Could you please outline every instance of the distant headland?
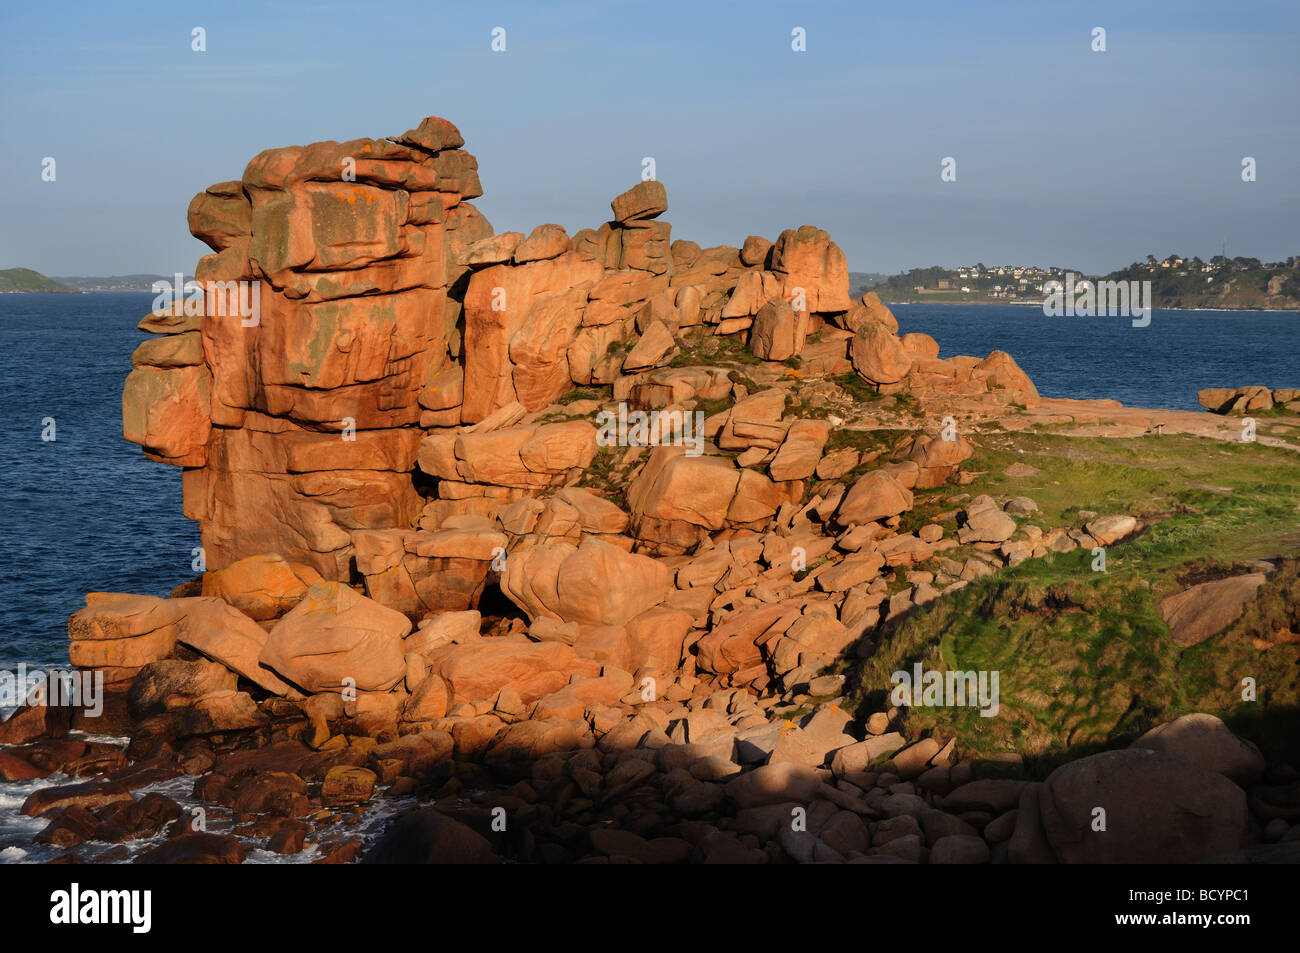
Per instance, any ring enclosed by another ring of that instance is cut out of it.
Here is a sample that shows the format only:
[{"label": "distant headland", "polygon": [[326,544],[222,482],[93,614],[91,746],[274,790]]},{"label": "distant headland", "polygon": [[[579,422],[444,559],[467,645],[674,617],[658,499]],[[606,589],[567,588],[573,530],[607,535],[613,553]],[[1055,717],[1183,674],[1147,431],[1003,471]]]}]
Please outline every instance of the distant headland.
[{"label": "distant headland", "polygon": [[0,293],[79,293],[81,289],[66,285],[30,269],[22,268],[0,270]]},{"label": "distant headland", "polygon": [[1040,304],[1047,282],[1062,281],[1068,272],[1080,280],[1103,281],[1151,281],[1153,306],[1163,309],[1300,310],[1300,257],[1293,256],[1278,262],[1263,262],[1256,258],[1215,256],[1208,261],[1171,255],[1161,261],[1149,254],[1146,259],[1105,275],[1090,275],[1080,269],[1056,266],[1014,265],[986,266],[982,263],[952,268],[937,266],[913,269],[891,276],[850,273],[855,295],[872,290],[889,303],[998,304]]},{"label": "distant headland", "polygon": [[174,275],[165,276],[147,273],[105,276],[60,276],[48,277],[34,270],[25,268],[0,269],[0,293],[70,293],[93,292],[153,292],[155,282],[174,280]]}]

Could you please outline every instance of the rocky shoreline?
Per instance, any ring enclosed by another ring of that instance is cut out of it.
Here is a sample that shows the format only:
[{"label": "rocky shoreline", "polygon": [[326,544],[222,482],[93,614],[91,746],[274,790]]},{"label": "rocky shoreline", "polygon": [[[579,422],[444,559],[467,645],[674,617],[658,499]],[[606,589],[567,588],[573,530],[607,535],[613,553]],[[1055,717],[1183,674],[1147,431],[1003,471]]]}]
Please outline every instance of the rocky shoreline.
[{"label": "rocky shoreline", "polygon": [[1300,413],[1300,388],[1284,388],[1270,389],[1261,385],[1236,388],[1216,388],[1204,389],[1198,392],[1198,402],[1208,410],[1220,414],[1244,414],[1250,412],[1267,412],[1275,408],[1294,413]]},{"label": "rocky shoreline", "polygon": [[[557,225],[498,235],[470,201],[482,194],[476,163],[453,124],[433,116],[398,137],[268,150],[190,204],[190,230],[214,249],[195,268],[205,299],[146,316],[123,396],[124,434],[154,460],[183,468],[184,513],[202,527],[201,574],[166,597],[94,592],[68,621],[70,664],[104,683],[104,712],[29,703],[0,727],[0,782],[36,783],[20,812],[49,822],[33,838],[61,862],[230,863],[275,856],[346,862],[1058,863],[1300,860],[1300,774],[1291,753],[1244,739],[1213,713],[1193,711],[991,752],[980,733],[919,724],[914,709],[974,706],[942,695],[956,682],[978,691],[979,717],[1014,719],[1033,693],[1009,671],[962,671],[952,653],[899,650],[901,631],[1021,568],[1062,559],[1122,559],[1174,514],[1100,494],[1061,508],[1027,461],[976,471],[970,463],[1015,437],[1198,441],[1195,455],[1236,452],[1242,429],[1214,414],[1125,408],[1113,401],[1044,400],[1008,353],[942,358],[933,337],[904,333],[875,294],[849,299],[846,259],[827,233],[810,225],[707,250],[671,236],[664,185],[648,179],[612,200],[612,221],[569,235]],[[1285,549],[1159,581],[1158,627],[1175,653],[1233,639],[1285,658],[1299,638],[1272,606],[1295,591],[1292,551]],[[1299,448],[1294,390],[1274,390],[1256,442],[1289,460]],[[1006,609],[1008,619],[1080,608],[1051,588]],[[918,683],[911,695],[867,672],[893,654]],[[1263,406],[1254,390],[1204,396],[1220,413]],[[1269,688],[1266,709],[1294,705],[1295,685]],[[1097,683],[1109,663],[1098,657],[1072,679]],[[82,734],[126,736],[123,747]]]}]

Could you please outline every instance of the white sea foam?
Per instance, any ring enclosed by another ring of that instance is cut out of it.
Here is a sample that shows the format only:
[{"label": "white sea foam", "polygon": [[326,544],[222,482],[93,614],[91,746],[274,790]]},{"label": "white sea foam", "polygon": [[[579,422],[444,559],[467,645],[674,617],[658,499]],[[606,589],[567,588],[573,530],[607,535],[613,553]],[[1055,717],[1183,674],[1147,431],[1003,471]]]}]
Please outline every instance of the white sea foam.
[{"label": "white sea foam", "polygon": [[[0,864],[42,863],[62,855],[65,850],[56,846],[32,843],[32,839],[49,824],[49,818],[34,818],[21,814],[21,807],[29,795],[38,790],[53,785],[84,782],[93,779],[54,774],[46,778],[19,782],[0,782],[0,854]],[[191,808],[202,807],[207,815],[207,831],[214,833],[232,833],[233,825],[225,810],[213,804],[200,801],[193,796],[195,777],[182,775],[135,789],[133,793],[137,800],[150,793],[157,793],[176,801],[189,817]],[[377,797],[367,803],[358,821],[347,825],[339,824],[337,834],[343,837],[359,836],[367,846],[381,835],[390,817],[418,803],[414,797],[389,798]],[[164,831],[152,837],[135,839],[116,844],[91,841],[74,848],[84,861],[95,863],[130,862],[135,856],[163,843],[168,838]],[[319,841],[333,839],[329,828],[316,832],[303,851],[290,855],[279,855],[265,849],[265,839],[236,835],[250,850],[244,862],[262,864],[308,864],[322,857]],[[74,732],[79,740],[124,745],[127,739],[121,737]],[[101,855],[124,846],[128,852],[124,859],[99,861]]]}]

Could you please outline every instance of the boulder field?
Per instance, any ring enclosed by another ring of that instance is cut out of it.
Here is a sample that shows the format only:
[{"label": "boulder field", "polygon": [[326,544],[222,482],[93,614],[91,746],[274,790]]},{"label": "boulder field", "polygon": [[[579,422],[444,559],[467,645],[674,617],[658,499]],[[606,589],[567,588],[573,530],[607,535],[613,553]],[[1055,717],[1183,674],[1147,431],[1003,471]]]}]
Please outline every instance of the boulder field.
[{"label": "boulder field", "polygon": [[1271,389],[1261,386],[1248,386],[1235,388],[1210,388],[1199,390],[1197,397],[1201,406],[1215,413],[1227,415],[1239,415],[1255,412],[1266,412],[1278,408],[1284,408],[1294,413],[1300,412],[1300,388],[1281,388]]},{"label": "boulder field", "polygon": [[[213,249],[196,267],[205,305],[148,314],[123,394],[124,434],[152,459],[181,467],[185,514],[200,525],[205,572],[167,597],[94,592],[68,622],[70,663],[103,675],[109,695],[102,718],[31,705],[0,726],[3,780],[61,779],[29,796],[23,812],[51,820],[36,840],[67,850],[165,835],[137,861],[240,863],[252,844],[285,855],[312,848],[317,862],[710,862],[1077,862],[1217,859],[1298,829],[1294,784],[1261,793],[1262,757],[1209,714],[1163,725],[1128,747],[1067,763],[1040,782],[1004,777],[951,740],[905,738],[898,708],[848,713],[841,660],[869,655],[883,627],[986,574],[1052,553],[1116,544],[1144,530],[1139,518],[1117,513],[1047,530],[1023,524],[1035,501],[976,494],[959,507],[955,535],[916,508],[929,489],[978,479],[961,468],[974,451],[962,423],[1022,411],[1061,414],[1082,402],[1045,402],[1009,354],[942,357],[933,337],[905,333],[874,293],[852,300],[845,257],[826,232],[808,225],[711,249],[672,236],[664,185],[646,180],[613,199],[611,220],[571,235],[555,224],[499,235],[471,202],[482,194],[475,161],[452,123],[432,116],[400,136],[268,150],[190,203],[189,230]],[[144,788],[188,774],[222,832],[199,830],[175,800]],[[347,827],[380,798],[408,798],[413,806],[369,841]],[[1196,593],[1169,610],[1190,640],[1210,634]],[[912,429],[876,432],[856,410],[913,409]],[[69,735],[69,729],[130,735],[126,749]],[[1110,810],[1112,836],[1092,834],[1095,807]],[[602,420],[640,421],[611,441]],[[256,321],[233,305],[254,294]]]}]

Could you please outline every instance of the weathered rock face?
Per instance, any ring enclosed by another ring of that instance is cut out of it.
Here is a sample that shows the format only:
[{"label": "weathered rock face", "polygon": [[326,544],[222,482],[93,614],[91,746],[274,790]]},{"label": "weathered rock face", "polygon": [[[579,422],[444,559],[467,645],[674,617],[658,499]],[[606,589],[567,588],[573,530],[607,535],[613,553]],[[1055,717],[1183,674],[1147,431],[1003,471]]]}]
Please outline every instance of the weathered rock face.
[{"label": "weathered rock face", "polygon": [[366,590],[375,600],[416,620],[430,613],[464,611],[476,605],[485,587],[493,557],[505,551],[506,536],[489,526],[473,525],[464,529],[448,528],[433,532],[421,530],[392,530],[362,531],[354,535],[357,571],[364,577]]},{"label": "weathered rock face", "polygon": [[897,334],[899,329],[897,320],[891,311],[881,302],[876,292],[867,292],[848,312],[839,319],[841,326],[855,333],[868,323],[881,323],[890,334]]},{"label": "weathered rock face", "polygon": [[[211,433],[211,372],[204,366],[159,366],[144,362],[158,359],[156,350],[143,354],[138,349],[133,358],[136,366],[129,376],[124,388],[122,405],[124,436],[130,441],[140,444],[152,459],[181,466],[202,466],[207,460],[207,446]],[[198,338],[194,332],[177,337]],[[189,357],[197,362],[199,355],[191,353]]]},{"label": "weathered rock face", "polygon": [[87,606],[71,616],[68,625],[70,662],[75,666],[102,670],[108,683],[128,680],[146,665],[169,657],[175,645],[185,608],[180,600],[166,600],[151,596],[110,593],[89,593],[86,598]]},{"label": "weathered rock face", "polygon": [[755,317],[750,334],[750,347],[755,355],[765,360],[784,361],[802,351],[807,329],[807,312],[794,312],[786,301],[775,296],[763,306]]},{"label": "weathered rock face", "polygon": [[200,522],[208,567],[220,569],[243,557],[272,552],[308,565],[330,579],[347,574],[353,530],[410,527],[420,505],[411,483],[421,412],[419,396],[454,360],[460,306],[447,295],[462,273],[461,248],[492,230],[467,200],[481,195],[474,158],[459,148],[464,142],[451,123],[432,118],[401,136],[267,150],[248,163],[241,181],[217,184],[195,198],[190,207],[190,230],[217,252],[200,260],[194,276],[204,289],[202,313],[142,321],[142,328],[168,335],[140,346],[123,397],[125,435],[156,459],[185,466],[185,513]]},{"label": "weathered rock face", "polygon": [[646,549],[667,555],[688,552],[714,531],[727,527],[739,527],[765,523],[785,504],[802,496],[802,483],[797,480],[778,482],[751,469],[738,469],[726,458],[706,456],[691,457],[681,448],[663,446],[656,448],[628,491],[632,533]]},{"label": "weathered rock face", "polygon": [[[516,403],[528,412],[543,408],[574,385],[610,381],[620,369],[605,356],[609,347],[645,331],[651,338],[634,349],[645,367],[667,359],[679,328],[733,319],[745,326],[773,294],[799,298],[801,330],[780,328],[779,353],[796,353],[810,313],[843,311],[849,307],[844,256],[824,232],[807,226],[783,233],[775,245],[751,235],[745,261],[735,249],[671,245],[663,184],[645,181],[612,201],[613,221],[570,237],[557,225],[498,236],[468,200],[481,194],[475,165],[454,125],[433,116],[401,136],[267,150],[249,163],[241,180],[214,185],[191,202],[190,230],[214,249],[195,269],[204,295],[144,319],[142,329],[164,335],[141,344],[123,395],[125,435],[157,460],[185,467],[185,511],[201,523],[207,565],[218,570],[246,556],[275,552],[331,578],[346,578],[355,550],[353,532],[412,528],[422,504],[411,479],[422,429],[475,424]],[[747,276],[755,293],[738,311],[733,289]]]},{"label": "weathered rock face", "polygon": [[772,271],[783,277],[785,295],[798,301],[801,295],[806,301],[806,306],[795,310],[820,313],[837,313],[849,310],[847,261],[843,253],[825,231],[807,225],[781,232],[771,252]]},{"label": "weathered rock face", "polygon": [[573,251],[550,260],[488,266],[473,272],[465,297],[465,396],[460,418],[467,423],[479,422],[495,410],[518,400],[528,410],[539,410],[570,388],[566,354],[581,322],[585,298],[571,289],[596,283],[604,274],[600,262]]},{"label": "weathered rock face", "polygon": [[420,467],[425,473],[445,481],[476,485],[515,488],[521,490],[545,488],[570,482],[590,463],[596,452],[596,429],[584,420],[541,425],[533,424],[457,433],[441,433],[426,437],[419,450]]}]

